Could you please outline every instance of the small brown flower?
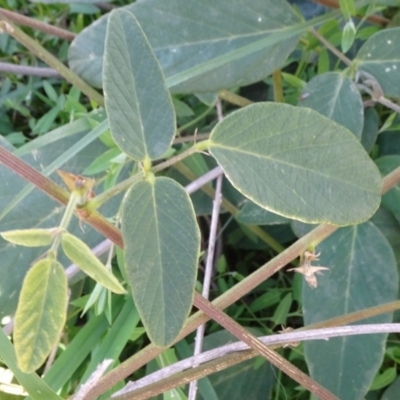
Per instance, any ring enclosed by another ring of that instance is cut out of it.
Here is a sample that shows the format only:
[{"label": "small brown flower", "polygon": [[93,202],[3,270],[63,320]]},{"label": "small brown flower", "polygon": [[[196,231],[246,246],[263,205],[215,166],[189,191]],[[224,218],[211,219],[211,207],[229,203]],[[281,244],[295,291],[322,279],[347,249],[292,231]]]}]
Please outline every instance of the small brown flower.
[{"label": "small brown flower", "polygon": [[316,274],[321,274],[321,271],[325,270],[329,270],[329,268],[320,266],[311,266],[311,262],[314,261],[319,260],[318,255],[319,257],[320,253],[316,254],[309,251],[305,251],[303,261],[300,267],[296,268],[288,269],[288,271],[294,271],[303,274],[307,283],[308,283],[311,288],[316,288],[318,284]]}]

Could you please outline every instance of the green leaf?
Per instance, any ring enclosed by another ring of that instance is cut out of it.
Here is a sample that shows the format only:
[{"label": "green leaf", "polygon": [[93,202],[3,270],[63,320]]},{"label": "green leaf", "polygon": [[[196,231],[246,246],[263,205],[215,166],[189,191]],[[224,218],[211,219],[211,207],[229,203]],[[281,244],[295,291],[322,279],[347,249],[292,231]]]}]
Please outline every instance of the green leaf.
[{"label": "green leaf", "polygon": [[397,374],[396,367],[392,367],[387,369],[383,372],[383,373],[376,376],[370,388],[371,392],[373,390],[378,390],[383,388],[391,384],[396,378]]},{"label": "green leaf", "polygon": [[[143,29],[162,67],[166,78],[171,77],[205,62],[239,49],[264,38],[269,39],[299,24],[300,20],[298,16],[287,2],[282,0],[234,0],[227,2],[223,1],[201,0],[189,3],[185,0],[150,0],[129,5],[125,9],[133,13]],[[267,43],[261,48],[240,57],[236,60],[226,61],[224,65],[215,67],[208,71],[196,74],[194,78],[184,80],[181,84],[172,83],[171,88],[174,93],[212,92],[236,85],[246,85],[264,78],[281,66],[297,44],[299,32],[308,28],[304,27],[273,43]],[[69,51],[69,66],[91,85],[102,87],[101,76],[105,31],[108,16],[105,16],[81,33],[71,44]]]},{"label": "green leaf", "polygon": [[352,19],[350,18],[345,25],[343,29],[341,45],[342,51],[344,53],[346,53],[352,46],[356,37],[357,32],[356,28]]},{"label": "green leaf", "polygon": [[254,203],[250,201],[246,201],[246,202],[240,210],[236,216],[236,220],[241,223],[245,224],[258,225],[269,225],[284,224],[289,222],[288,219],[281,216],[268,211]]},{"label": "green leaf", "polygon": [[347,225],[365,221],[376,211],[380,202],[381,178],[377,169],[353,134],[340,125],[312,110],[283,104],[269,103],[259,103],[247,107],[231,114],[215,127],[210,136],[210,152],[215,157],[234,186],[255,203],[277,214],[311,223],[320,223],[325,222],[337,225]]},{"label": "green leaf", "polygon": [[[396,214],[400,214],[400,184],[393,187],[386,193],[382,197],[382,205],[393,213]],[[400,155],[392,155],[390,156],[385,156],[375,160],[376,164],[380,171],[383,176],[388,174],[400,166]]]},{"label": "green leaf", "polygon": [[67,232],[63,233],[61,242],[63,250],[67,257],[74,263],[84,272],[93,279],[111,291],[118,294],[127,293],[115,276],[106,268],[92,252],[87,245],[75,236]]},{"label": "green leaf", "polygon": [[317,76],[309,81],[303,91],[298,105],[312,109],[340,124],[353,132],[356,137],[360,140],[364,122],[363,118],[364,114],[362,99],[356,85],[347,76],[333,71]]},{"label": "green leaf", "polygon": [[377,139],[379,131],[379,127],[380,121],[379,116],[375,108],[367,108],[364,112],[364,119],[363,130],[361,136],[361,142],[367,152],[371,151]]},{"label": "green leaf", "polygon": [[13,230],[4,232],[0,232],[0,235],[6,240],[11,243],[23,246],[30,247],[36,247],[47,246],[51,244],[55,233],[57,232],[57,228],[53,229],[35,229]]},{"label": "green leaf", "polygon": [[391,29],[386,29],[376,33],[366,41],[360,49],[356,57],[353,61],[357,68],[370,74],[376,79],[382,88],[385,96],[400,97],[400,28],[395,28]]},{"label": "green leaf", "polygon": [[374,215],[370,220],[381,232],[386,238],[390,244],[394,253],[396,260],[398,265],[400,265],[400,224],[392,213],[384,208],[385,207],[380,207]]},{"label": "green leaf", "polygon": [[292,304],[292,293],[288,293],[279,303],[271,319],[274,322],[275,326],[280,325],[286,325],[286,322],[288,315],[290,309]]},{"label": "green leaf", "polygon": [[117,147],[113,147],[106,151],[94,160],[82,173],[82,175],[92,175],[97,174],[104,171],[108,169],[112,160],[121,154],[121,150]]},{"label": "green leaf", "polygon": [[125,10],[114,10],[110,16],[107,31],[104,59],[104,80],[105,102],[112,135],[118,146],[127,154],[135,160],[141,161],[147,158],[155,159],[164,154],[171,145],[175,132],[175,112],[169,92],[166,86],[161,68],[152,51],[146,37],[136,19],[131,13]]},{"label": "green leaf", "polygon": [[[312,289],[303,283],[303,305],[305,324],[307,325],[355,311],[396,300],[398,291],[398,274],[395,259],[390,244],[378,229],[372,223],[368,222],[363,224],[340,229],[321,243],[317,250],[321,253],[318,265],[329,267],[330,271],[323,271],[323,275],[317,275],[318,285],[317,289]],[[381,364],[384,354],[387,335],[383,334],[329,339],[329,341],[314,341],[305,343],[305,354],[311,377],[341,399],[361,399],[367,392]],[[391,323],[393,313],[388,313],[363,321],[363,323]],[[361,369],[360,366],[369,366]]]},{"label": "green leaf", "polygon": [[41,259],[28,272],[24,280],[15,317],[14,340],[16,355],[21,372],[32,373],[43,364],[52,349],[57,343],[66,319],[67,295],[67,278],[61,264],[54,260],[48,259]]},{"label": "green leaf", "polygon": [[134,185],[126,195],[122,207],[122,233],[125,245],[125,264],[132,290],[133,298],[150,339],[158,346],[164,347],[170,345],[179,333],[191,309],[195,284],[200,243],[200,236],[192,204],[185,190],[176,182],[168,178],[161,177],[154,180],[143,181]]}]

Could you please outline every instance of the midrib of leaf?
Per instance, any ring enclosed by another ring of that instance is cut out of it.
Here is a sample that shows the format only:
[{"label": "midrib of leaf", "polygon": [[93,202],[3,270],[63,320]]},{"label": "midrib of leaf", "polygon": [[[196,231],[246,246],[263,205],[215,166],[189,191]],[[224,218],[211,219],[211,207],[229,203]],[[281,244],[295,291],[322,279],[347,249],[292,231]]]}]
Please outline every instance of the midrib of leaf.
[{"label": "midrib of leaf", "polygon": [[332,94],[332,98],[330,102],[330,103],[332,106],[329,111],[329,118],[331,118],[334,110],[339,98],[339,94],[344,82],[343,76],[339,75],[340,82],[337,86],[336,84],[335,92]]},{"label": "midrib of leaf", "polygon": [[319,176],[333,180],[353,186],[369,192],[376,194],[376,193],[353,183],[339,178],[337,177],[324,174],[317,170],[312,169],[308,169],[300,165],[293,164],[288,162],[273,158],[269,157],[264,154],[255,153],[250,151],[238,150],[237,148],[233,147],[218,145],[213,142],[212,147],[217,148],[227,149],[231,151],[236,153],[249,155],[256,158],[260,159],[264,159],[270,162],[274,162],[279,164],[288,166],[294,169],[307,171]]},{"label": "midrib of leaf", "polygon": [[[40,316],[39,318],[35,317],[37,329],[35,329],[35,334],[36,336],[34,342],[35,343],[30,349],[28,348],[27,350],[31,350],[31,357],[30,357],[32,360],[32,355],[34,352],[37,346],[38,339],[40,335],[37,333],[40,331],[40,327],[44,325],[42,320],[46,320],[45,313],[43,312],[46,301],[48,297],[49,289],[49,285],[50,275],[52,272],[53,267],[53,263],[52,263],[49,268],[48,268],[45,286],[43,290],[41,298],[40,311]],[[42,335],[46,336],[44,332],[42,332]],[[34,315],[33,313],[32,316]]]},{"label": "midrib of leaf", "polygon": [[[159,255],[158,262],[159,260],[159,264],[158,266],[161,270],[161,280],[164,281],[164,278],[162,268],[162,254],[160,237],[159,226],[158,216],[157,209],[156,201],[155,186],[156,182],[153,183],[155,184],[151,184],[152,195],[153,207],[154,208],[155,226],[157,239],[157,243]],[[162,294],[162,298],[164,298],[164,286],[165,285],[161,284],[159,289]],[[162,307],[164,307],[164,303],[163,302]]]}]

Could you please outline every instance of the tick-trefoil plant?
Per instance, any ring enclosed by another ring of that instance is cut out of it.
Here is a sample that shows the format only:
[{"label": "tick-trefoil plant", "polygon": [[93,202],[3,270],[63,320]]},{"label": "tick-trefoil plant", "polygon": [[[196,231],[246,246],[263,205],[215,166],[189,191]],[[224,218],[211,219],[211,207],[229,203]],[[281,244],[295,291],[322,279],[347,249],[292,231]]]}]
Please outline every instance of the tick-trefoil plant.
[{"label": "tick-trefoil plant", "polygon": [[[61,132],[49,132],[49,141],[70,140],[69,151],[46,163],[52,167],[41,172],[31,168],[22,159],[24,147],[18,150],[1,146],[0,162],[67,207],[59,224],[49,225],[52,215],[35,222],[34,225],[2,229],[3,238],[19,246],[50,246],[35,253],[26,253],[26,271],[17,305],[10,303],[2,314],[16,314],[13,339],[18,367],[23,373],[18,378],[31,397],[38,399],[37,386],[26,385],[60,340],[67,317],[68,291],[64,268],[68,259],[107,290],[126,296],[107,296],[110,307],[119,311],[80,380],[77,398],[94,399],[173,345],[183,358],[185,338],[209,317],[321,399],[362,398],[369,390],[384,356],[384,344],[387,338],[384,334],[308,343],[303,346],[310,377],[262,342],[222,310],[247,294],[300,255],[300,266],[290,270],[296,271],[303,288],[280,299],[273,317],[274,325],[288,320],[294,297],[301,303],[305,327],[355,322],[357,319],[375,316],[373,322],[389,323],[398,304],[397,250],[393,231],[397,233],[398,193],[390,189],[399,182],[399,155],[369,156],[375,152],[379,126],[377,110],[364,108],[366,100],[398,112],[398,105],[391,99],[400,97],[400,28],[372,31],[361,45],[355,40],[363,25],[353,29],[353,18],[368,2],[341,2],[341,9],[304,21],[286,1],[234,1],[228,11],[226,2],[202,0],[192,5],[182,0],[137,2],[109,13],[76,37],[69,49],[69,70],[8,21],[2,22],[3,29],[56,69],[91,99],[94,107],[105,104],[105,113],[91,112],[83,120],[74,121]],[[225,198],[224,190],[203,186],[206,193],[218,200],[223,192],[222,210],[230,212],[249,238],[259,237],[279,254],[210,303],[196,291],[202,234],[196,216],[208,214],[180,183],[183,178],[194,180],[194,173],[207,174],[214,164],[224,173],[239,201],[235,204]],[[208,137],[194,138],[194,145],[180,146],[177,141],[177,120],[191,113],[173,95],[195,95],[212,106],[217,95],[243,107],[219,118]],[[116,252],[122,278],[119,280],[90,251],[92,235],[85,231],[89,224],[120,247]],[[100,381],[95,373],[98,364],[112,358],[116,362],[140,319],[151,342],[119,366],[115,363]],[[276,101],[252,103],[225,90],[269,79]],[[295,49],[303,46],[305,54],[313,52],[319,56],[316,75],[306,82],[300,61],[297,73],[282,73],[281,68],[296,56]],[[54,396],[78,369],[83,359],[62,379],[56,378],[67,357],[59,356],[44,378]],[[153,381],[144,390],[131,385],[115,395],[115,398],[143,398],[174,388],[168,379],[158,389]],[[290,228],[299,239],[286,248],[260,226],[280,225]],[[211,366],[194,362],[197,374],[190,377],[190,369],[176,382],[175,387],[229,364],[224,355]],[[69,190],[66,192],[45,176],[77,157],[80,172],[60,172]],[[15,212],[32,189],[19,186],[13,193]],[[46,143],[39,141],[29,162],[40,166]],[[94,195],[95,181],[84,174],[105,174],[99,178],[104,190]],[[354,49],[354,57],[345,56],[329,40],[341,44],[343,51]],[[163,366],[177,357],[170,354],[157,359]],[[16,369],[13,357],[1,354],[10,369]],[[324,56],[326,49],[339,58],[343,65]],[[347,21],[342,32],[337,21],[343,14]],[[11,254],[17,248],[5,243],[6,251]],[[108,147],[96,148],[97,137]],[[103,87],[104,98],[93,87]],[[69,346],[84,342],[83,335]],[[190,316],[193,305],[201,311]],[[90,166],[81,151],[91,156]],[[1,215],[10,218],[12,207]],[[310,265],[319,259],[322,266]],[[207,398],[205,387],[198,389]],[[364,370],[354,366],[369,364]],[[241,354],[235,362],[244,362]]]}]

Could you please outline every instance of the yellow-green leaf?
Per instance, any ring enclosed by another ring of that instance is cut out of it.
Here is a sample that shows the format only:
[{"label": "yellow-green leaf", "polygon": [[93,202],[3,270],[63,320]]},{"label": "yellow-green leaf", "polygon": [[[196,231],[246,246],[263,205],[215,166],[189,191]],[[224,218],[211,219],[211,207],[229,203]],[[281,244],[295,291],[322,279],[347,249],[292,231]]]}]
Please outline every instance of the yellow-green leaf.
[{"label": "yellow-green leaf", "polygon": [[114,275],[101,263],[86,244],[76,237],[66,232],[62,237],[62,247],[66,256],[80,268],[84,272],[96,281],[113,292],[120,294],[126,293],[123,287],[118,281]]},{"label": "yellow-green leaf", "polygon": [[54,228],[52,229],[32,229],[14,230],[2,232],[0,234],[4,239],[14,244],[29,247],[34,247],[47,246],[51,244],[55,234],[58,228]]},{"label": "yellow-green leaf", "polygon": [[62,265],[55,260],[44,259],[37,262],[28,272],[24,280],[15,317],[14,340],[16,355],[19,367],[23,372],[31,373],[41,366],[48,356],[52,348],[57,344],[66,318],[67,296],[67,279]]}]

